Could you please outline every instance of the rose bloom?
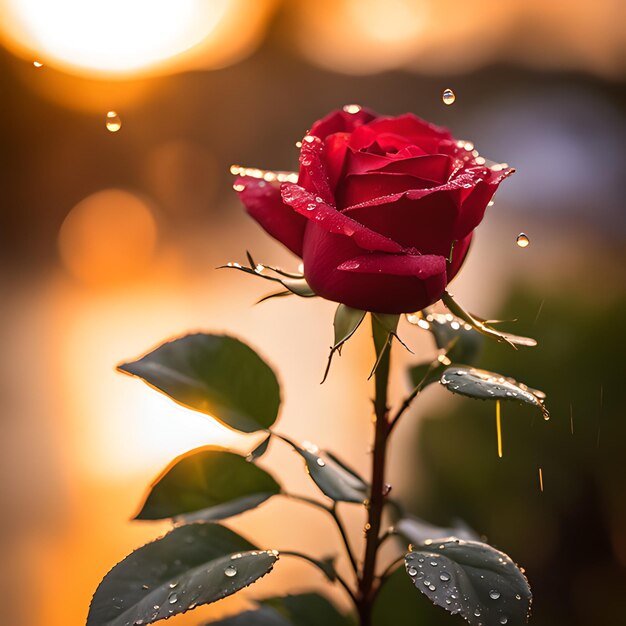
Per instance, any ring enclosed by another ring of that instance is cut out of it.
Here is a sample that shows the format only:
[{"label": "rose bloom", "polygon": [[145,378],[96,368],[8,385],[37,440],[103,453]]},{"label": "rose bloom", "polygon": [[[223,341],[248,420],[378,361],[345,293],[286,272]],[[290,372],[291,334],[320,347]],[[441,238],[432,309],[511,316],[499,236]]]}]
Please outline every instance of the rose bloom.
[{"label": "rose bloom", "polygon": [[305,279],[318,296],[362,310],[383,313],[401,313],[417,311],[439,300],[464,261],[475,229],[482,220],[487,206],[502,180],[514,171],[500,166],[489,167],[471,144],[455,140],[447,129],[435,126],[410,113],[396,117],[382,116],[352,104],[315,122],[302,141],[298,182],[279,182],[251,176],[240,176],[234,184],[248,212],[270,234],[303,260]]}]

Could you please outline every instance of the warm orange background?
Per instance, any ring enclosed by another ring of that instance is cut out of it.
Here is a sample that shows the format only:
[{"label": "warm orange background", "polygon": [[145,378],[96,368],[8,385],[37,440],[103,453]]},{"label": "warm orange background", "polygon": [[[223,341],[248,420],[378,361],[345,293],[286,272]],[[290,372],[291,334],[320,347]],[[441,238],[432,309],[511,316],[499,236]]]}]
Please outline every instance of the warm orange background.
[{"label": "warm orange background", "polygon": [[[255,444],[173,404],[135,381],[114,372],[114,365],[193,328],[224,331],[246,338],[276,367],[284,389],[281,430],[342,452],[359,469],[367,471],[370,413],[366,377],[372,358],[365,332],[346,348],[325,386],[318,386],[330,343],[333,306],[327,302],[292,298],[251,306],[268,289],[251,278],[213,268],[228,261],[242,261],[247,248],[260,260],[295,268],[297,262],[245,216],[232,192],[228,167],[233,163],[279,169],[296,167],[296,144],[312,120],[351,101],[393,114],[409,110],[453,129],[457,136],[473,140],[485,156],[513,164],[519,172],[503,186],[453,291],[467,306],[486,316],[496,315],[516,284],[533,287],[526,323],[558,297],[568,293],[574,310],[582,302],[611,303],[623,294],[623,192],[625,37],[624,4],[618,0],[520,1],[351,0],[308,2],[221,0],[209,15],[201,2],[185,1],[177,9],[109,2],[101,24],[76,10],[73,0],[56,3],[54,12],[37,0],[2,0],[0,67],[0,200],[1,378],[0,499],[5,515],[0,523],[1,575],[6,625],[64,626],[84,623],[91,594],[107,570],[135,547],[166,531],[168,525],[129,522],[150,482],[175,455],[207,443],[221,443],[246,451]],[[234,526],[266,548],[299,549],[309,545],[320,556],[337,550],[336,536],[320,512],[278,500],[232,521]],[[395,490],[427,493],[414,451],[415,414],[398,432],[391,471]],[[285,560],[253,590],[261,594],[323,586],[320,575],[306,565]],[[626,566],[625,511],[611,499],[605,506],[607,540],[596,548],[612,573]],[[266,461],[290,490],[315,496],[297,458],[276,443]],[[172,624],[194,624],[242,606],[236,597],[173,620]],[[518,548],[518,558],[535,565],[540,582],[550,577],[541,544]],[[537,624],[560,624],[548,583],[537,612]],[[441,391],[428,394],[419,416],[433,417],[452,401]],[[579,451],[579,465],[593,467],[599,454],[594,433]],[[588,623],[593,597],[568,611],[568,624]],[[406,327],[404,339],[417,351],[429,350],[427,338]],[[520,443],[518,462],[519,475],[537,476]],[[122,128],[113,134],[104,127],[108,110],[118,113]],[[621,441],[606,415],[602,441]],[[448,108],[440,101],[443,88],[457,92],[457,102]],[[514,244],[518,232],[527,232],[532,244],[523,251]],[[475,465],[482,462],[461,446],[454,453]],[[507,508],[513,528],[523,500]],[[357,513],[349,512],[358,542],[362,521]],[[623,482],[613,472],[610,492],[622,493]],[[615,398],[615,390],[592,388],[587,393]],[[393,385],[397,396],[405,389],[400,371]],[[487,513],[494,484],[483,485]],[[398,350],[397,368],[412,357]],[[584,583],[577,579],[567,587],[574,594]],[[109,29],[100,40],[89,28]],[[560,530],[545,523],[546,538]],[[345,598],[336,590],[332,596],[345,607]],[[616,326],[616,349],[624,330]]]}]

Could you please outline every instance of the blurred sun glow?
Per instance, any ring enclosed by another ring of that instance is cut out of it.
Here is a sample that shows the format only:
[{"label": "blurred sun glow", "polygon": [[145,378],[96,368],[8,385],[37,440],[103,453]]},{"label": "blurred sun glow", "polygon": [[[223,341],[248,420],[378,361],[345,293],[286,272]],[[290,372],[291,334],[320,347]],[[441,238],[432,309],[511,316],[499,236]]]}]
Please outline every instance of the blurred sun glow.
[{"label": "blurred sun glow", "polygon": [[221,67],[240,59],[253,50],[261,39],[277,0],[133,0],[129,2],[122,0],[60,0],[56,3],[45,0],[0,0],[0,40],[15,53],[23,58],[60,69],[67,73],[92,78],[122,78]]}]

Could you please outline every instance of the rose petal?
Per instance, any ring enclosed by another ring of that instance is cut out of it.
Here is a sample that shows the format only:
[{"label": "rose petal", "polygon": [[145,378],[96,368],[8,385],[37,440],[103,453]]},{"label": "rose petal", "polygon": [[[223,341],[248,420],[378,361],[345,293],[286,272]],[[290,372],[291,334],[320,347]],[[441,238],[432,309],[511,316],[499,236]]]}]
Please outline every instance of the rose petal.
[{"label": "rose petal", "polygon": [[[446,139],[451,140],[452,136],[450,132],[447,128],[438,126],[430,123],[423,119],[411,113],[409,113],[396,117],[386,116],[380,116],[367,125],[371,130],[377,133],[392,133],[404,137],[414,139],[422,139],[431,137],[438,141]],[[421,145],[417,140],[416,145]]]},{"label": "rose petal", "polygon": [[354,258],[344,262],[338,266],[337,270],[369,274],[387,274],[399,276],[412,276],[422,279],[446,275],[446,259],[438,255],[429,255],[387,254],[374,253]]},{"label": "rose petal", "polygon": [[335,133],[326,137],[325,142],[326,154],[326,167],[329,180],[332,189],[334,190],[343,173],[347,155],[349,134],[347,133]]},{"label": "rose petal", "polygon": [[307,220],[287,206],[282,200],[279,183],[270,182],[246,176],[236,178],[235,188],[243,187],[239,194],[241,200],[249,214],[273,237],[279,241],[301,258],[304,232]]},{"label": "rose petal", "polygon": [[314,193],[322,198],[329,205],[334,206],[335,202],[333,193],[331,189],[324,157],[325,149],[324,143],[318,136],[308,135],[303,139],[300,155],[300,162],[301,166],[300,170],[299,183],[302,187]]},{"label": "rose petal", "polygon": [[295,183],[282,183],[282,197],[284,202],[305,218],[315,223],[327,232],[348,237],[365,250],[391,252],[399,252],[403,249],[398,243],[378,233],[373,231],[356,221],[338,211],[322,201],[318,201],[315,196]]},{"label": "rose petal", "polygon": [[307,227],[304,249],[304,265],[307,281],[314,291],[324,298],[343,303],[354,308],[383,313],[400,313],[418,310],[432,304],[440,298],[446,286],[446,261],[441,257],[378,254],[359,255],[358,250],[350,240],[321,230],[314,222]]},{"label": "rose petal", "polygon": [[354,112],[349,112],[350,107],[345,107],[349,110],[335,110],[320,120],[316,121],[311,128],[308,134],[317,136],[323,139],[331,134],[341,132],[351,132],[356,128],[377,118],[378,114],[366,108],[354,109]]},{"label": "rose petal", "polygon": [[461,268],[465,259],[471,243],[473,235],[473,233],[471,233],[459,241],[455,241],[453,251],[451,263],[448,263],[447,268],[447,275],[448,283],[450,283],[457,274]]}]

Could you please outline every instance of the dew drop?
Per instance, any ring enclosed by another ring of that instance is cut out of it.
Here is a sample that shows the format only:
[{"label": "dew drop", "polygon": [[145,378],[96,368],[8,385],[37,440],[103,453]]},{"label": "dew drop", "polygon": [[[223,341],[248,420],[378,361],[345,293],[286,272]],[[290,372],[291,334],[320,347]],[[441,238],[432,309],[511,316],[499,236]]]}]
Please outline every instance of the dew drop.
[{"label": "dew drop", "polygon": [[178,586],[178,582],[171,582],[173,583],[169,583],[169,588],[172,589],[176,588]]},{"label": "dew drop", "polygon": [[106,127],[108,131],[113,133],[117,132],[121,129],[122,123],[120,117],[115,111],[111,110],[106,113]]},{"label": "dew drop", "polygon": [[245,185],[241,183],[236,183],[233,185],[233,189],[238,192],[241,192],[245,190]]},{"label": "dew drop", "polygon": [[432,584],[429,586],[429,590],[432,591],[436,591],[436,586]]},{"label": "dew drop", "polygon": [[525,248],[529,246],[530,242],[529,238],[528,237],[525,233],[522,232],[517,236],[516,241],[517,245],[521,248]]},{"label": "dew drop", "polygon": [[168,600],[169,604],[175,604],[178,600],[178,594],[174,592],[169,595]]},{"label": "dew drop", "polygon": [[451,105],[455,102],[456,98],[456,96],[453,90],[448,88],[443,91],[442,96],[443,103],[447,105]]},{"label": "dew drop", "polygon": [[407,570],[409,575],[410,576],[412,577],[417,575],[418,571],[415,567],[412,566]]},{"label": "dew drop", "polygon": [[350,105],[346,105],[343,107],[343,111],[350,114],[355,114],[361,111],[361,106],[356,104],[348,104]]},{"label": "dew drop", "polygon": [[430,565],[434,567],[438,566],[438,562],[433,560],[431,562],[430,560]]},{"label": "dew drop", "polygon": [[490,598],[494,600],[496,600],[500,598],[500,592],[496,590],[491,590],[489,593]]},{"label": "dew drop", "polygon": [[308,211],[312,211],[316,209],[317,207],[318,206],[314,203],[309,203],[306,208]]},{"label": "dew drop", "polygon": [[325,467],[326,463],[325,462],[322,458],[318,457],[316,460],[317,465],[320,467]]},{"label": "dew drop", "polygon": [[480,617],[481,613],[481,612],[480,608],[476,608],[476,610],[474,612],[474,616],[479,617]]},{"label": "dew drop", "polygon": [[504,625],[507,624],[508,620],[507,616],[504,616],[504,615],[500,617],[500,624]]},{"label": "dew drop", "polygon": [[43,63],[40,62],[35,60],[34,62],[33,60],[33,66],[38,69],[42,67],[43,67]]},{"label": "dew drop", "polygon": [[225,576],[229,577],[230,578],[234,577],[237,573],[237,569],[234,566],[230,565],[225,568],[224,572]]},{"label": "dew drop", "polygon": [[439,577],[441,581],[446,582],[450,580],[450,575],[446,572],[442,572]]}]

